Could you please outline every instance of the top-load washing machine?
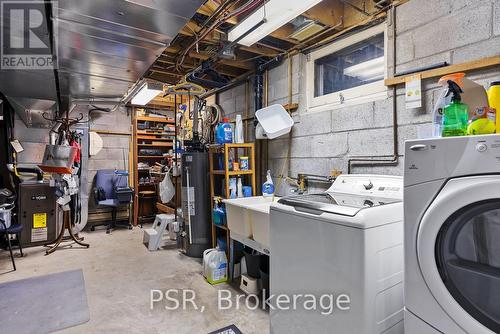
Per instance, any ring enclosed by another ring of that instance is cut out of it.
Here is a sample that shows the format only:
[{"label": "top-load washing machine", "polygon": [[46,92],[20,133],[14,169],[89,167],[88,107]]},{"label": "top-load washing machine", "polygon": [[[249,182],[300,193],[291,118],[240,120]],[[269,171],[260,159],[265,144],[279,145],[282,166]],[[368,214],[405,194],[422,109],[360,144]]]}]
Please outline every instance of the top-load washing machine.
[{"label": "top-load washing machine", "polygon": [[[271,334],[319,333],[330,334],[403,334],[403,261],[404,257],[403,236],[403,179],[398,176],[368,175],[340,175],[325,193],[285,197],[270,207],[270,272],[271,306],[281,301],[281,306],[270,310]],[[348,296],[350,302],[337,304],[337,300],[346,301]],[[329,306],[333,301],[333,309],[324,306]]]},{"label": "top-load washing machine", "polygon": [[483,334],[500,333],[500,135],[459,137],[406,141],[404,205],[405,213],[405,334],[432,334],[436,333],[457,334]]}]

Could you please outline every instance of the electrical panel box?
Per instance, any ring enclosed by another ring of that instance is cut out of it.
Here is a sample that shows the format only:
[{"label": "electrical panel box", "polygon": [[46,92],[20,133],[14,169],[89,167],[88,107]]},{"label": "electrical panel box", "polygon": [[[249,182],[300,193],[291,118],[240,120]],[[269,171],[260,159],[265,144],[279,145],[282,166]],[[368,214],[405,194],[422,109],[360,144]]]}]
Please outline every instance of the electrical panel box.
[{"label": "electrical panel box", "polygon": [[21,243],[23,247],[40,246],[51,242],[55,240],[59,231],[60,213],[56,202],[55,187],[50,187],[48,183],[21,183],[19,186],[19,204],[18,219],[19,223],[23,225],[23,229],[21,233]]}]

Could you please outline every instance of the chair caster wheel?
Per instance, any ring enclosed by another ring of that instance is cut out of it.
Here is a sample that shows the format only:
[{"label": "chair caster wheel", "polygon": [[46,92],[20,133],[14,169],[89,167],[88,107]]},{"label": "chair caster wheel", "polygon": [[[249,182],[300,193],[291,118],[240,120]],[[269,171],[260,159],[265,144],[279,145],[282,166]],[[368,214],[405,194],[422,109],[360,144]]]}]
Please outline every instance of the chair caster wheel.
[{"label": "chair caster wheel", "polygon": [[128,226],[128,229],[131,230],[132,230],[133,227],[132,226]]},{"label": "chair caster wheel", "polygon": [[106,234],[110,234],[110,230],[108,228],[106,231]]},{"label": "chair caster wheel", "polygon": [[95,227],[93,226],[91,226],[90,231],[95,231]]}]

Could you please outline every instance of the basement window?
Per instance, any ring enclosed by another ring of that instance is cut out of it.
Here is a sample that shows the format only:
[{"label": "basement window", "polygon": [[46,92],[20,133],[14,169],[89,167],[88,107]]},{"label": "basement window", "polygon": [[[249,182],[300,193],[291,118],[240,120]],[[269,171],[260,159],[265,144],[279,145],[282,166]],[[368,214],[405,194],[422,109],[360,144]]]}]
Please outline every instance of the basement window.
[{"label": "basement window", "polygon": [[386,42],[385,25],[379,25],[345,38],[313,52],[309,56],[307,64],[308,92],[309,107],[318,107],[324,105],[341,107],[345,104],[356,104],[387,97],[387,90],[383,82],[387,72],[386,59]]}]

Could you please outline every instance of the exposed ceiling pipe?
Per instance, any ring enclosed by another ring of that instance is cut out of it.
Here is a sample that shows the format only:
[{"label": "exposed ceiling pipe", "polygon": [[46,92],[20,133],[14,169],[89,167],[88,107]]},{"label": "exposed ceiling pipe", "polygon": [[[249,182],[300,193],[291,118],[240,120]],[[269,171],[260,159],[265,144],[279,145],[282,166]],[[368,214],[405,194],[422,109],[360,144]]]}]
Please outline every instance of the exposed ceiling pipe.
[{"label": "exposed ceiling pipe", "polygon": [[229,19],[233,17],[237,16],[254,9],[264,2],[261,0],[254,0],[247,3],[247,4],[237,9],[232,12],[224,14],[207,28],[201,35],[196,37],[195,41],[194,41],[186,48],[185,48],[180,57],[178,63],[177,61],[177,66],[182,65],[186,56],[192,48],[196,46],[198,42],[204,39],[207,35]]}]

